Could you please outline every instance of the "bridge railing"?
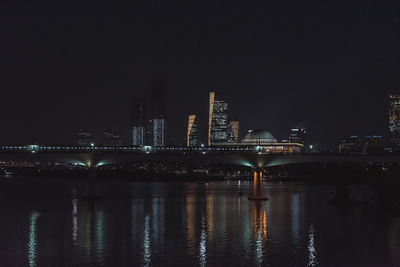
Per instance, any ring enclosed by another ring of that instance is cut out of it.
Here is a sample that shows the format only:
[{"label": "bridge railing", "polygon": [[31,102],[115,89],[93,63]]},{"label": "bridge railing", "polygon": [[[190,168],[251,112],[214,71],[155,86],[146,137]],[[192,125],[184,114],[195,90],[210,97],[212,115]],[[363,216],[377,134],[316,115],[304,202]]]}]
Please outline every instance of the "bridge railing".
[{"label": "bridge railing", "polygon": [[32,153],[43,152],[106,152],[110,153],[115,152],[126,152],[143,153],[166,152],[171,153],[175,152],[179,153],[186,152],[197,152],[201,153],[214,152],[257,152],[258,150],[253,147],[180,147],[168,146],[164,147],[142,146],[80,146],[58,145],[4,145],[0,147],[0,151],[7,152],[28,152]]}]

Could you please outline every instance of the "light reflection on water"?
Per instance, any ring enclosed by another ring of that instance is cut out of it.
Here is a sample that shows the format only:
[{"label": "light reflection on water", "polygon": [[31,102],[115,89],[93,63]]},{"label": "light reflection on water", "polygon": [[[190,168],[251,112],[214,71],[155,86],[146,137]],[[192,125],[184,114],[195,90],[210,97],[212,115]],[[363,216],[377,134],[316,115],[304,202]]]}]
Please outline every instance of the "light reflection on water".
[{"label": "light reflection on water", "polygon": [[39,213],[35,211],[31,213],[30,218],[29,234],[28,251],[28,262],[30,267],[34,267],[37,266],[36,258],[38,253],[37,248],[38,243],[37,238],[37,224],[39,216]]},{"label": "light reflection on water", "polygon": [[205,219],[206,218],[202,217],[201,222],[201,232],[200,241],[199,248],[200,246],[199,256],[200,266],[204,267],[205,265],[206,267],[207,255],[206,246],[207,236]]},{"label": "light reflection on water", "polygon": [[145,218],[144,229],[144,238],[143,242],[144,254],[143,252],[144,257],[143,261],[145,266],[149,266],[151,263],[151,249],[150,230],[150,216],[148,215],[147,214]]},{"label": "light reflection on water", "polygon": [[318,262],[317,261],[317,254],[315,246],[315,229],[313,225],[314,224],[310,224],[309,231],[309,241],[308,245],[309,257],[308,266],[317,266]]},{"label": "light reflection on water", "polygon": [[[165,266],[234,266],[311,266],[324,265],[339,266],[345,261],[354,266],[390,266],[398,263],[400,237],[396,234],[400,228],[400,220],[392,220],[386,225],[377,219],[375,213],[345,213],[329,203],[326,192],[332,189],[325,187],[312,187],[301,185],[263,185],[263,194],[269,197],[268,202],[248,201],[247,196],[253,189],[250,183],[240,183],[243,195],[238,194],[238,183],[211,182],[207,185],[191,183],[132,183],[98,184],[99,193],[102,197],[95,202],[96,210],[91,210],[87,199],[76,197],[86,190],[84,185],[65,185],[55,188],[56,196],[48,196],[44,186],[40,182],[28,191],[40,191],[40,198],[30,194],[30,203],[18,202],[14,196],[21,197],[14,187],[11,195],[4,184],[0,189],[0,211],[12,218],[25,218],[17,223],[0,219],[0,252],[1,266],[17,266],[19,236],[10,233],[23,233],[25,260],[29,266]],[[78,194],[71,194],[74,187]],[[372,249],[374,253],[366,253]]]}]

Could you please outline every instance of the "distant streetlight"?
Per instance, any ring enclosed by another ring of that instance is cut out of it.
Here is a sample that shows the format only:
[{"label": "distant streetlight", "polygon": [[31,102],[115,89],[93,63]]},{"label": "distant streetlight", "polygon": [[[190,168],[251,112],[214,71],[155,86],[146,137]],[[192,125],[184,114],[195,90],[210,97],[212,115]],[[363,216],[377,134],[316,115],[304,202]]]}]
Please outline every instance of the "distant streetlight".
[{"label": "distant streetlight", "polygon": [[90,144],[92,148],[93,146],[94,148],[94,143],[93,142]]}]

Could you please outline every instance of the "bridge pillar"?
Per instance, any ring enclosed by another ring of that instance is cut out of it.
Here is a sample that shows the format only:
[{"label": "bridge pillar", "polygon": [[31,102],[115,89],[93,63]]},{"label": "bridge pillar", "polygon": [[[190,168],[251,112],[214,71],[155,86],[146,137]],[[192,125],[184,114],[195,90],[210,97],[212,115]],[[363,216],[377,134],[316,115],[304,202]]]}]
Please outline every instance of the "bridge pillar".
[{"label": "bridge pillar", "polygon": [[88,168],[88,196],[89,198],[93,198],[95,197],[95,193],[96,175],[96,167],[92,166]]},{"label": "bridge pillar", "polygon": [[253,173],[253,194],[248,197],[249,200],[268,200],[268,197],[262,195],[262,187],[261,183],[262,175],[262,170],[261,168],[259,169],[255,169]]}]

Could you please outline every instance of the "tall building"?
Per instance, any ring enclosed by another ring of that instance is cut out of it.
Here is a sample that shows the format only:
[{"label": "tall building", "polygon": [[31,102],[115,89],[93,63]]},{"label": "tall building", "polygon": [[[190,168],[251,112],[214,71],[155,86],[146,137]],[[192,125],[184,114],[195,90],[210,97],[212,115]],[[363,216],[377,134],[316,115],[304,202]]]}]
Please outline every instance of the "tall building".
[{"label": "tall building", "polygon": [[114,129],[105,129],[104,132],[104,146],[120,146],[122,145],[121,138],[118,132]]},{"label": "tall building", "polygon": [[165,146],[166,142],[165,141],[165,119],[158,119],[154,118],[152,121],[153,131],[152,130],[153,142],[153,146]]},{"label": "tall building", "polygon": [[211,135],[212,121],[214,109],[214,106],[215,92],[210,92],[209,95],[209,115],[208,132],[208,146],[212,145],[211,144]]},{"label": "tall building", "polygon": [[198,120],[196,115],[189,115],[188,121],[187,136],[187,147],[196,146],[198,145],[199,139],[199,131]]},{"label": "tall building", "polygon": [[143,145],[144,145],[145,141],[145,130],[147,119],[147,107],[145,99],[139,97],[132,101],[131,106],[131,118],[132,140],[132,145],[136,146]]},{"label": "tall building", "polygon": [[153,141],[154,143],[153,136],[153,130],[154,132],[153,125],[153,120],[148,120],[145,122],[144,131],[144,136],[143,145],[149,146],[153,146]]},{"label": "tall building", "polygon": [[153,146],[166,146],[166,132],[167,110],[167,81],[161,79],[157,79],[153,81],[151,94],[152,108],[151,117],[153,125],[153,129],[152,134],[153,138]]},{"label": "tall building", "polygon": [[215,100],[215,93],[210,91],[209,110],[209,120],[208,143],[210,145],[217,145],[223,143],[227,143],[229,139],[230,133],[228,123],[228,103],[223,100]]},{"label": "tall building", "polygon": [[231,135],[232,133],[231,137],[231,141],[235,143],[238,143],[239,141],[239,121],[230,121],[230,122],[229,126],[230,124]]},{"label": "tall building", "polygon": [[295,127],[290,130],[289,138],[289,142],[292,143],[296,143],[303,144],[303,146],[306,142],[306,128],[302,125],[300,125]]},{"label": "tall building", "polygon": [[90,146],[93,142],[93,136],[90,130],[85,130],[81,129],[78,131],[77,138],[77,142],[78,146]]},{"label": "tall building", "polygon": [[389,130],[391,143],[396,146],[400,146],[400,95],[390,94],[389,97],[390,108],[389,109]]}]

